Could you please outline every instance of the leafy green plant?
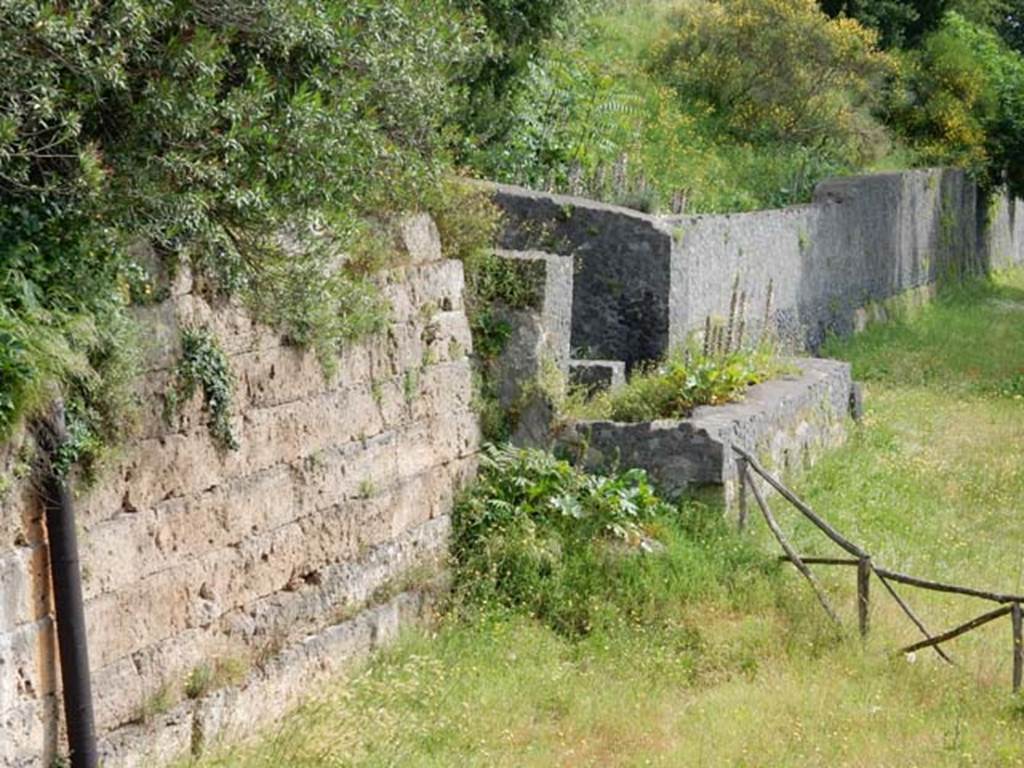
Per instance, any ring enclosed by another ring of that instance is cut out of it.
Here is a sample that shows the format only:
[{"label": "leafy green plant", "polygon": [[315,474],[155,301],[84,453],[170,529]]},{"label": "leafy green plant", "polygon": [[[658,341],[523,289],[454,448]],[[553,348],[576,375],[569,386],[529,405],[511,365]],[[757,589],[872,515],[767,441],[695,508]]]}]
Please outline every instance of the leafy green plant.
[{"label": "leafy green plant", "polygon": [[176,371],[176,382],[167,395],[168,412],[173,412],[180,404],[190,399],[198,389],[202,391],[205,410],[209,416],[208,430],[219,447],[225,450],[238,450],[239,443],[231,423],[231,413],[235,384],[229,361],[212,334],[205,328],[185,328],[182,333],[182,355]]},{"label": "leafy green plant", "polygon": [[781,374],[787,369],[770,348],[746,349],[720,354],[694,350],[681,354],[674,354],[665,363],[635,372],[623,388],[599,393],[588,401],[572,401],[565,415],[577,419],[603,419],[626,422],[635,422],[687,417],[695,407],[702,405],[717,405],[740,399],[749,387]]},{"label": "leafy green plant", "polygon": [[679,507],[661,500],[641,469],[605,476],[588,474],[545,452],[488,445],[484,450],[479,478],[455,509],[453,550],[455,582],[453,599],[457,608],[470,612],[519,612],[534,616],[563,635],[576,637],[623,623],[644,622],[684,595],[718,590],[741,561],[748,565],[748,574],[759,570],[754,552],[727,540],[722,513],[689,501]]}]

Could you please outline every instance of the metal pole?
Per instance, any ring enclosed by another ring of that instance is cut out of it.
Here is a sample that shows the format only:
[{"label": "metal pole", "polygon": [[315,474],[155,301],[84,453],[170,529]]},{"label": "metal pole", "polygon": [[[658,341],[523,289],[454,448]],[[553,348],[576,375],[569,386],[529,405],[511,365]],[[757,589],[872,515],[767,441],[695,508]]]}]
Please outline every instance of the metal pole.
[{"label": "metal pole", "polygon": [[72,768],[98,768],[98,762],[85,617],[76,527],[71,493],[67,483],[55,466],[55,458],[67,439],[63,403],[57,403],[48,422],[40,425],[37,434],[43,454],[41,488],[45,514],[63,690],[63,697],[71,764]]}]

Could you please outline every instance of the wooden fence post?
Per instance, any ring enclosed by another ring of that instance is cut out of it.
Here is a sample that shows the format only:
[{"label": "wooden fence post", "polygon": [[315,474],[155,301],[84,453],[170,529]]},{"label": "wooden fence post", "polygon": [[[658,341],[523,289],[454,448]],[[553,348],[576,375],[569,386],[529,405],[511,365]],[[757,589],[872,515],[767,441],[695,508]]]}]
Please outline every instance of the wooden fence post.
[{"label": "wooden fence post", "polygon": [[738,529],[741,533],[745,530],[748,519],[748,496],[747,483],[754,481],[749,476],[747,468],[747,460],[741,457],[737,461],[737,471],[739,478],[739,496]]},{"label": "wooden fence post", "polygon": [[1019,601],[1012,604],[1011,614],[1013,637],[1013,692],[1016,694],[1020,692],[1024,675],[1024,641],[1022,641],[1022,609]]},{"label": "wooden fence post", "polygon": [[870,580],[873,569],[870,557],[864,557],[859,560],[857,577],[858,595],[858,614],[860,633],[863,639],[867,638],[870,628]]}]

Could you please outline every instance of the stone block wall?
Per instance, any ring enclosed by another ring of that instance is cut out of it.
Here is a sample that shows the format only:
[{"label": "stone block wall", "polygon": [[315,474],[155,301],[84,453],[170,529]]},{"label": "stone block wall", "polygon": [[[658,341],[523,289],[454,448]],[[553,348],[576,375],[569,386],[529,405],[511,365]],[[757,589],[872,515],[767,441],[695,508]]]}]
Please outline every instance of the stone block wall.
[{"label": "stone block wall", "polygon": [[572,257],[574,274],[571,339],[572,357],[582,359],[608,359],[625,361],[629,367],[638,361],[660,357],[669,342],[672,241],[670,231],[659,219],[625,209],[582,199],[537,193],[515,187],[498,185],[494,187],[494,200],[504,212],[506,225],[501,242],[503,248],[520,251],[538,250]]},{"label": "stone block wall", "polygon": [[572,424],[560,438],[561,446],[590,468],[639,467],[645,469],[661,490],[672,495],[685,492],[708,491],[728,508],[735,505],[737,484],[735,445],[759,456],[765,466],[785,474],[806,467],[824,452],[845,442],[856,393],[849,364],[831,360],[803,358],[795,361],[793,374],[751,387],[741,401],[724,405],[697,407],[689,418],[639,423],[620,423],[605,421],[583,421]]},{"label": "stone block wall", "polygon": [[[249,729],[295,704],[310,683],[335,671],[339,665],[393,637],[400,624],[428,610],[430,589],[442,573],[453,497],[474,470],[479,437],[472,399],[471,338],[464,309],[462,264],[441,259],[432,223],[420,221],[407,228],[408,262],[380,279],[394,310],[389,331],[344,350],[336,379],[327,382],[312,355],[290,347],[235,306],[213,307],[181,279],[169,300],[140,313],[152,345],[139,387],[144,405],[140,429],[94,488],[76,498],[97,717],[105,766],[145,765],[186,752],[238,726]],[[17,483],[0,501],[0,767],[48,766],[60,744],[59,684],[42,513],[26,481]],[[181,327],[208,325],[227,353],[238,382],[233,420],[242,448],[225,454],[210,441],[198,395],[170,425],[162,416],[164,395],[173,380]],[[24,459],[16,443],[0,449],[0,468],[8,475]],[[212,671],[210,690],[186,691],[186,680],[198,670]]]},{"label": "stone block wall", "polygon": [[572,338],[574,357],[620,360],[629,364],[658,358],[703,328],[707,318],[727,318],[735,279],[746,294],[748,326],[756,331],[766,318],[793,345],[815,350],[829,333],[847,334],[905,302],[924,298],[940,280],[1019,264],[1024,258],[1024,216],[1018,215],[1020,202],[999,196],[986,201],[963,171],[929,170],[828,180],[818,186],[812,204],[741,214],[654,217],[594,202],[500,186],[494,188],[495,201],[507,212],[506,241],[521,248],[545,246],[575,259]]},{"label": "stone block wall", "polygon": [[488,373],[495,380],[498,403],[508,418],[512,441],[519,445],[546,446],[554,408],[543,390],[542,383],[550,365],[564,377],[569,373],[573,277],[571,259],[534,250],[525,252],[500,250],[495,253],[497,258],[502,259],[521,284],[528,287],[533,299],[533,305],[514,308],[499,304],[492,308],[493,319],[506,327],[508,336],[499,355]]},{"label": "stone block wall", "polygon": [[[676,217],[671,220],[677,234],[672,280],[686,286],[681,292],[686,297],[673,315],[672,342],[677,344],[703,325],[707,317],[727,316],[735,277],[749,299],[748,317],[756,324],[763,321],[766,308],[771,310],[771,322],[794,344],[815,350],[829,333],[844,335],[858,330],[866,321],[930,291],[938,282],[1016,264],[1024,257],[1024,233],[1010,217],[1016,203],[999,197],[987,203],[963,171],[932,170],[835,179],[818,185],[812,205],[735,215]],[[768,307],[769,284],[774,295]]]}]

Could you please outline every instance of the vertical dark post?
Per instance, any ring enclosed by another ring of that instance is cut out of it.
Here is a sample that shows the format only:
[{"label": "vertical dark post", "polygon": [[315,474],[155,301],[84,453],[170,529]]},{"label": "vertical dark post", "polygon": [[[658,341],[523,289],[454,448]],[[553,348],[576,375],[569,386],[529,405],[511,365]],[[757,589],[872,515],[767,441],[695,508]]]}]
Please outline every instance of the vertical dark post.
[{"label": "vertical dark post", "polygon": [[45,512],[50,564],[69,750],[72,768],[97,768],[98,764],[88,651],[77,538],[72,499],[68,484],[55,465],[55,458],[67,438],[62,404],[57,404],[48,422],[41,425],[37,432],[43,456],[41,488]]},{"label": "vertical dark post", "polygon": [[1022,641],[1022,609],[1020,603],[1013,603],[1011,611],[1013,638],[1013,691],[1015,694],[1020,692],[1024,675],[1024,641]]},{"label": "vertical dark post", "polygon": [[869,557],[859,559],[857,580],[858,588],[858,615],[861,638],[867,638],[870,628],[870,582],[872,571],[872,564]]},{"label": "vertical dark post", "polygon": [[741,533],[745,530],[748,518],[748,491],[747,486],[748,480],[747,461],[743,458],[737,458],[737,471],[739,479],[739,496],[738,529]]}]

